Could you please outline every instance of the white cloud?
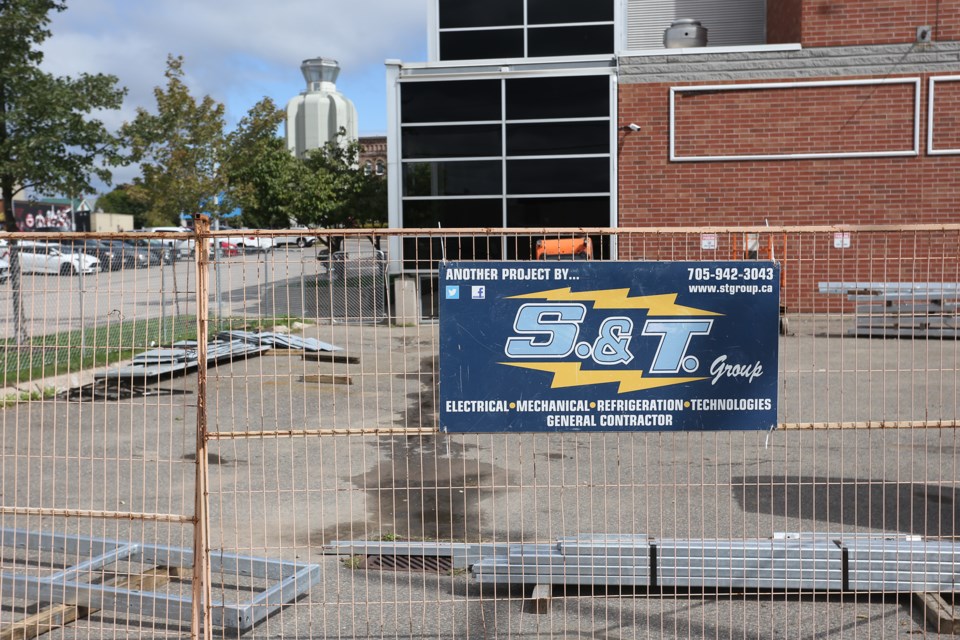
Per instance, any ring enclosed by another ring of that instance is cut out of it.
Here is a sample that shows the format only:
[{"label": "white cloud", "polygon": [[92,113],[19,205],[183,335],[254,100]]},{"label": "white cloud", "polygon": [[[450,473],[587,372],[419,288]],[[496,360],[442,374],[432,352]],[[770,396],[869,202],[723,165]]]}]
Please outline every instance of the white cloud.
[{"label": "white cloud", "polygon": [[[342,67],[338,87],[358,105],[361,134],[384,130],[384,59],[424,60],[425,54],[427,0],[157,0],[73,0],[64,12],[52,15],[52,37],[44,43],[44,68],[55,74],[104,73],[115,75],[129,92],[121,113],[104,114],[103,118],[112,128],[133,117],[136,107],[154,108],[153,87],[163,85],[167,54],[183,56],[187,82],[195,96],[209,95],[226,105],[228,121],[234,123],[264,95],[281,105],[305,88],[299,68],[301,60],[319,56],[337,59]],[[137,172],[117,172],[114,183],[127,180]]]}]

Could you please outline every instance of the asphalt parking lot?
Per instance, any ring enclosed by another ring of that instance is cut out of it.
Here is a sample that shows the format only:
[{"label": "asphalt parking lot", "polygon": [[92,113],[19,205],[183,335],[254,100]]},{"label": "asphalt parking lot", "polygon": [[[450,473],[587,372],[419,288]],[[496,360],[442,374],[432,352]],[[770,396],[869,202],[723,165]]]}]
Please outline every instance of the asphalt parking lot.
[{"label": "asphalt parking lot", "polygon": [[[30,274],[23,276],[23,306],[27,329],[30,335],[48,334],[115,320],[196,314],[196,276],[193,258],[161,266],[105,271],[85,276],[69,276]],[[316,259],[316,247],[300,249],[292,245],[264,253],[252,252],[224,258],[218,268],[215,264],[210,266],[210,311],[221,315],[246,316],[260,315],[268,301],[268,291],[279,282],[297,282],[313,278],[325,272],[323,264]],[[11,284],[0,285],[0,335],[11,338],[14,334]]]}]

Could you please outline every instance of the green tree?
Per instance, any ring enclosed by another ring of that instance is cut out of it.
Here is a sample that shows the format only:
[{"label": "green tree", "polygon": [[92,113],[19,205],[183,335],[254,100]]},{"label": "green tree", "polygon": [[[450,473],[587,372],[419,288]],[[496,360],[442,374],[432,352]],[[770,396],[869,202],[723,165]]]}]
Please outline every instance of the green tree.
[{"label": "green tree", "polygon": [[137,177],[130,183],[121,184],[111,191],[98,197],[96,204],[97,208],[105,212],[132,215],[134,219],[134,227],[139,228],[150,226],[162,226],[163,220],[154,218],[151,214],[151,208],[143,189],[141,179]]},{"label": "green tree", "polygon": [[225,190],[226,180],[220,167],[225,146],[224,127],[224,106],[208,96],[198,100],[193,97],[185,83],[182,57],[169,56],[167,62],[166,87],[155,87],[156,113],[139,108],[133,121],[124,125],[121,132],[131,151],[133,160],[140,163],[143,181],[137,186],[138,196],[150,205],[146,215],[155,220],[175,224],[183,213],[193,215],[203,211],[217,217],[228,205],[214,199]]},{"label": "green tree", "polygon": [[[12,212],[13,197],[20,191],[29,189],[44,195],[67,195],[74,197],[93,192],[92,179],[109,182],[111,175],[109,168],[124,162],[118,139],[92,113],[120,108],[125,93],[114,76],[83,74],[75,78],[54,76],[39,69],[44,54],[38,48],[51,34],[49,27],[51,13],[66,10],[66,3],[54,0],[1,0],[0,5],[0,186],[4,212]],[[17,250],[11,252],[11,274],[17,342],[24,343],[28,338],[23,327],[22,305]],[[4,215],[4,229],[16,232],[17,225],[13,215]]]},{"label": "green tree", "polygon": [[285,141],[276,134],[285,114],[268,98],[264,98],[251,109],[227,138],[227,150],[223,164],[228,183],[227,193],[230,205],[241,209],[243,223],[251,227],[268,228],[287,228],[294,220],[299,221],[293,208],[298,199],[297,191],[300,187],[301,163],[288,151]]},{"label": "green tree", "polygon": [[345,142],[345,131],[341,130],[336,140],[327,142],[322,148],[309,152],[303,159],[305,174],[301,179],[307,188],[303,193],[302,201],[298,203],[298,220],[310,222],[319,226],[337,228],[376,227],[385,226],[387,219],[387,187],[385,178],[367,171],[359,164],[360,144],[356,141]]},{"label": "green tree", "polygon": [[345,141],[345,131],[341,130],[336,139],[298,159],[287,148],[284,140],[276,134],[284,115],[270,99],[264,99],[252,108],[228,139],[228,150],[224,167],[229,180],[228,192],[232,205],[242,208],[244,224],[256,227],[278,228],[287,227],[293,222],[319,228],[379,227],[387,221],[387,201],[386,182],[383,176],[373,175],[359,165],[360,143]]}]

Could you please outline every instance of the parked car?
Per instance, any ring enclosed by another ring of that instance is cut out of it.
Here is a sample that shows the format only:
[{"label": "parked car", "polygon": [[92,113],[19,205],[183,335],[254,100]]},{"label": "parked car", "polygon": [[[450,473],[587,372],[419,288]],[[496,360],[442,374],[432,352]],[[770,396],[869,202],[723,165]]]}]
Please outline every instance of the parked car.
[{"label": "parked car", "polygon": [[[316,243],[317,239],[315,235],[280,235],[272,237],[273,243],[275,247],[283,246],[288,247],[291,245],[295,245],[300,248],[311,247]],[[291,230],[298,230],[306,234],[309,230],[305,227],[292,227]]]},{"label": "parked car", "polygon": [[[221,257],[235,257],[241,253],[237,246],[224,240],[219,240],[220,251]],[[213,243],[211,245],[210,254],[211,258],[214,257],[215,252]]]},{"label": "parked car", "polygon": [[41,243],[29,241],[19,243],[19,250],[18,254],[21,273],[43,273],[67,275],[86,274],[94,274],[100,270],[100,264],[97,258],[54,243]]},{"label": "parked car", "polygon": [[268,235],[257,235],[250,233],[251,229],[235,229],[235,235],[219,238],[222,240],[237,247],[241,252],[248,251],[256,251],[263,252],[271,250],[274,246],[274,239]]},{"label": "parked car", "polygon": [[137,247],[120,240],[104,240],[102,242],[110,246],[114,254],[119,256],[123,268],[136,268],[145,267],[150,265],[150,258],[148,250],[144,248]]},{"label": "parked car", "polygon": [[94,239],[78,239],[76,240],[68,240],[60,242],[60,246],[68,248],[74,252],[80,252],[98,258],[102,269],[107,270],[116,270],[124,267],[124,256],[122,251],[117,247],[110,243]]},{"label": "parked car", "polygon": [[165,245],[161,239],[141,239],[123,241],[133,251],[144,252],[147,262],[147,266],[153,266],[173,262],[177,254],[177,250],[168,245]]},{"label": "parked car", "polygon": [[193,254],[195,247],[195,241],[192,236],[193,233],[188,227],[152,227],[143,229],[143,231],[174,233],[180,233],[188,235],[182,239],[172,237],[159,239],[159,242],[175,250],[177,257],[186,257]]}]

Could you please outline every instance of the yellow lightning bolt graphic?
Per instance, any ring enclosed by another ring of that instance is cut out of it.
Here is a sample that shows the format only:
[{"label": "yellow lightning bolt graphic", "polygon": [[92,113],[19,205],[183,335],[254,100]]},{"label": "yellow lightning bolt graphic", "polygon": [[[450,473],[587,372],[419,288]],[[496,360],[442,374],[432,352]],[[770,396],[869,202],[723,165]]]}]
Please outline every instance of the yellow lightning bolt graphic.
[{"label": "yellow lightning bolt graphic", "polygon": [[551,388],[564,388],[618,382],[619,386],[618,393],[623,393],[693,382],[706,379],[701,377],[645,378],[642,371],[615,371],[581,370],[581,363],[575,362],[545,363],[513,363],[503,362],[504,365],[553,373],[554,377]]},{"label": "yellow lightning bolt graphic", "polygon": [[575,293],[569,287],[558,289],[512,296],[516,299],[540,299],[550,301],[592,301],[595,309],[649,309],[648,316],[719,316],[723,314],[710,311],[676,304],[677,293],[630,297],[628,288],[577,292]]}]

